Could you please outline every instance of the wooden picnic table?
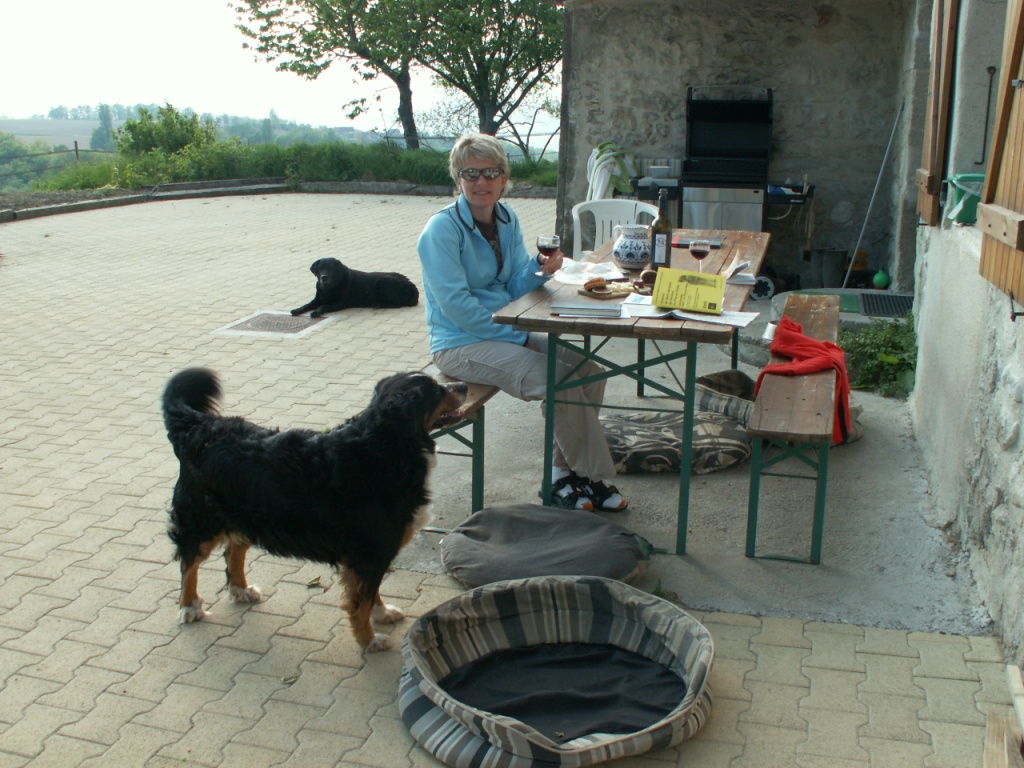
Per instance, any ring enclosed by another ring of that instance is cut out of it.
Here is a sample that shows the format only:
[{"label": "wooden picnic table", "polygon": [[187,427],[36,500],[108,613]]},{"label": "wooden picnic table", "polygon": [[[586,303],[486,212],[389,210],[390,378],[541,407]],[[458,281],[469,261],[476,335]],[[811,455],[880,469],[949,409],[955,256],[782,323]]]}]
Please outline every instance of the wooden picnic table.
[{"label": "wooden picnic table", "polygon": [[[571,403],[575,401],[562,399],[565,392],[593,381],[624,375],[637,381],[640,396],[649,388],[679,403],[684,414],[683,437],[681,448],[676,553],[685,554],[688,514],[694,411],[694,398],[687,395],[695,392],[697,353],[699,344],[733,344],[735,365],[736,329],[731,326],[691,320],[640,318],[584,318],[553,315],[550,309],[555,302],[568,299],[603,304],[621,300],[592,299],[578,294],[579,286],[551,281],[493,314],[494,321],[531,332],[545,332],[550,335],[547,390],[545,400],[545,451],[542,484],[544,504],[551,504],[550,472],[553,459],[554,407],[556,402]],[[764,232],[721,230],[690,230],[676,229],[673,238],[722,238],[722,244],[703,260],[702,272],[720,275],[737,261],[749,261],[751,274],[758,274],[766,254],[770,235]],[[556,356],[558,347],[566,347],[606,368],[602,374],[571,380],[556,380]],[[636,362],[619,364],[602,355],[602,349],[611,338],[629,338],[638,341]],[[726,311],[742,311],[752,286],[727,284],[723,306]],[[672,370],[671,382],[667,385],[648,376],[648,369],[669,364],[680,359],[685,360],[686,370],[681,382]],[[671,267],[697,271],[697,263],[686,248],[673,247]],[[610,261],[613,241],[609,240],[596,249],[587,260],[594,262]],[[683,346],[662,351],[657,342],[679,342]],[[655,343],[656,355],[648,358],[645,346],[648,341]],[[623,407],[605,404],[608,408]]]}]

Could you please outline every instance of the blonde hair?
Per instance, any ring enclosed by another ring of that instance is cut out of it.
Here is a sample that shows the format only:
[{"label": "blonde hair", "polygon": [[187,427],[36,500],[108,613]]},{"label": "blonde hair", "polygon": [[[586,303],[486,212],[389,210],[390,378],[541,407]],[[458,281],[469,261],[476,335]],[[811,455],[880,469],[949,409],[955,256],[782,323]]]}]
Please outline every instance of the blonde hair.
[{"label": "blonde hair", "polygon": [[459,172],[470,158],[478,158],[503,170],[506,180],[506,189],[508,188],[510,168],[507,156],[501,144],[494,136],[480,133],[471,133],[460,136],[450,151],[449,160],[449,169],[451,177],[455,185],[455,193],[457,197],[460,193]]}]

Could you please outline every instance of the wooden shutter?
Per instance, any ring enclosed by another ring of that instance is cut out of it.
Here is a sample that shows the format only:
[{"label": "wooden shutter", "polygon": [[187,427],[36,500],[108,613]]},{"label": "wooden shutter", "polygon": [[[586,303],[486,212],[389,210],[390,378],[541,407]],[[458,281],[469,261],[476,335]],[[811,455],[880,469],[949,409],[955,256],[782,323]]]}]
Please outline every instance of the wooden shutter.
[{"label": "wooden shutter", "polygon": [[999,81],[998,103],[993,134],[992,151],[987,167],[978,214],[977,226],[983,233],[980,267],[980,274],[1015,299],[1024,298],[1024,66],[1021,61],[1024,44],[1024,0],[1009,0],[1007,8],[1007,22]]},{"label": "wooden shutter", "polygon": [[937,226],[941,220],[940,199],[941,187],[946,169],[952,90],[959,12],[959,0],[935,0],[932,19],[931,60],[927,114],[921,167],[917,170],[915,181],[918,191],[917,213],[928,226]]}]

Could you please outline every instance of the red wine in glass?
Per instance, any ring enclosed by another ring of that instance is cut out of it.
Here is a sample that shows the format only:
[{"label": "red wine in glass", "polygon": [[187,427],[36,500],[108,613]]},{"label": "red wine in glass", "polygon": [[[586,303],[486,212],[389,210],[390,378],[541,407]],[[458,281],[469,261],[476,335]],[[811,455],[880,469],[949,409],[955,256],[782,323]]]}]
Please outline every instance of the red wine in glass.
[{"label": "red wine in glass", "polygon": [[711,250],[711,246],[709,240],[693,240],[690,244],[689,249],[690,253],[698,263],[698,271],[702,273],[702,268],[701,264],[702,260],[708,256]]},{"label": "red wine in glass", "polygon": [[537,240],[537,246],[539,253],[548,258],[560,248],[560,238],[557,236],[539,236]]},{"label": "red wine in glass", "polygon": [[[537,238],[537,248],[539,253],[543,256],[545,260],[554,254],[560,247],[560,238],[556,235],[549,236],[543,235]],[[547,273],[538,270],[537,275],[543,275]]]}]

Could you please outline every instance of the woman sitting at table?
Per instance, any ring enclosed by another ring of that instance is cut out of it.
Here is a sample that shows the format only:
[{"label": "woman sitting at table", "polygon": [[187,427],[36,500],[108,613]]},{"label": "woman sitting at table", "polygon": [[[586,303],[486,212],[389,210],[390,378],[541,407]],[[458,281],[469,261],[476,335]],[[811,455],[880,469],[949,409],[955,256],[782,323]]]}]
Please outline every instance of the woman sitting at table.
[{"label": "woman sitting at table", "polygon": [[[503,148],[493,136],[470,133],[459,138],[450,153],[449,169],[456,186],[457,200],[431,217],[420,236],[417,247],[422,265],[426,315],[433,361],[444,374],[465,381],[495,386],[521,400],[541,400],[545,398],[548,339],[546,334],[529,333],[492,322],[492,313],[545,283],[561,267],[563,256],[560,250],[546,258],[528,253],[516,214],[499,200],[509,181],[509,164]],[[555,404],[555,439],[552,484],[552,502],[560,508],[623,511],[628,504],[613,484],[615,469],[599,417],[605,383],[603,379],[572,391],[590,406]],[[564,377],[582,359],[576,354],[560,348],[558,352],[559,377]],[[578,378],[602,372],[603,368],[588,360],[574,375]]]}]

